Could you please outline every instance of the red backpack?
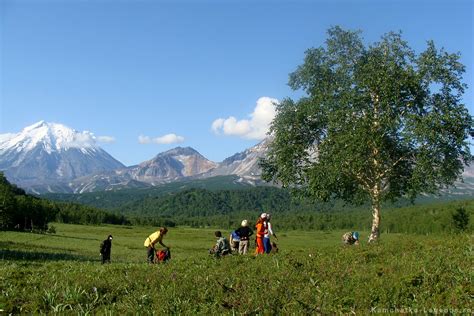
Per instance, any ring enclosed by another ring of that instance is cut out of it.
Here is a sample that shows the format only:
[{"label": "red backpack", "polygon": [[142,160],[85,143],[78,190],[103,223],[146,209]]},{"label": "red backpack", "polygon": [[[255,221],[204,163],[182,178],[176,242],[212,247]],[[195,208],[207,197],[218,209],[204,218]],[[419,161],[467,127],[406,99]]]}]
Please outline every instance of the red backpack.
[{"label": "red backpack", "polygon": [[156,261],[159,262],[164,262],[170,259],[171,259],[171,255],[169,250],[167,249],[163,250],[158,250],[156,253]]}]

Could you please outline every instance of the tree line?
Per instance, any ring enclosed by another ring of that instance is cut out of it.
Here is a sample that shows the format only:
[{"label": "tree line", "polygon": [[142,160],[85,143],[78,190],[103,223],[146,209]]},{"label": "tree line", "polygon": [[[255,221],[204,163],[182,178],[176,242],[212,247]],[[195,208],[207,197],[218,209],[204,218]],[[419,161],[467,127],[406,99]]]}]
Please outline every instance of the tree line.
[{"label": "tree line", "polygon": [[0,230],[35,230],[42,231],[47,230],[49,222],[55,221],[58,222],[76,224],[100,224],[104,223],[115,224],[130,224],[130,221],[123,215],[118,215],[89,206],[66,202],[59,202],[42,199],[27,194],[24,190],[9,183],[4,174],[0,172]]},{"label": "tree line", "polygon": [[[474,226],[470,220],[474,212],[474,201],[467,202],[452,202],[439,205],[429,205],[406,207],[398,209],[387,209],[381,228],[381,232],[388,233],[430,234],[467,232],[473,233]],[[371,222],[367,215],[371,213],[369,210],[358,210],[349,211],[318,212],[298,212],[293,214],[281,213],[273,217],[272,222],[276,230],[290,231],[295,230],[316,230],[327,231],[338,230],[365,231],[370,230]],[[184,225],[198,228],[205,227],[225,228],[231,230],[238,228],[242,219],[256,220],[258,213],[239,212],[225,215],[214,215],[206,217],[178,217],[169,219],[176,225]]]},{"label": "tree line", "polygon": [[[132,223],[138,225],[172,226],[181,225],[196,227],[212,227],[233,229],[238,228],[242,219],[254,220],[263,212],[272,213],[275,226],[283,230],[367,230],[371,227],[370,212],[370,205],[354,206],[348,206],[338,199],[327,203],[320,203],[308,198],[295,198],[289,191],[272,187],[257,187],[247,189],[214,191],[202,189],[191,189],[163,196],[150,197],[137,201],[133,201],[118,208],[120,212],[129,216]],[[413,205],[406,201],[405,205],[402,203],[385,205],[387,210],[380,228],[382,232],[427,234],[432,233],[446,233],[462,231],[473,231],[473,226],[469,219],[474,212],[474,199],[463,201],[437,202],[420,205]]]},{"label": "tree line", "polygon": [[218,191],[196,188],[165,195],[148,197],[138,200],[133,200],[120,206],[118,210],[120,213],[128,215],[157,215],[167,217],[207,217],[217,215],[222,215],[247,211],[262,212],[267,209],[279,213],[303,211],[314,211],[329,210],[333,205],[329,203],[317,203],[311,200],[302,198],[296,198],[291,195],[289,191],[273,187],[253,187],[239,190],[218,190]]},{"label": "tree line", "polygon": [[[261,212],[269,212],[273,214],[274,226],[281,230],[366,230],[370,228],[369,206],[356,207],[346,206],[340,201],[334,201],[330,203],[318,203],[306,198],[294,198],[289,191],[271,187],[259,187],[237,190],[226,190],[214,191],[202,189],[192,189],[162,196],[150,197],[128,203],[117,209],[119,215],[90,206],[69,202],[51,201],[28,195],[21,189],[9,183],[0,172],[0,227],[3,231],[7,229],[30,230],[46,230],[49,222],[95,225],[100,224],[136,225],[210,227],[233,229],[238,228],[242,219],[255,220]],[[473,225],[470,219],[474,212],[474,200],[467,200],[398,207],[393,205],[387,206],[387,211],[380,229],[384,232],[425,234],[434,233],[445,233],[462,231],[473,232]]]}]

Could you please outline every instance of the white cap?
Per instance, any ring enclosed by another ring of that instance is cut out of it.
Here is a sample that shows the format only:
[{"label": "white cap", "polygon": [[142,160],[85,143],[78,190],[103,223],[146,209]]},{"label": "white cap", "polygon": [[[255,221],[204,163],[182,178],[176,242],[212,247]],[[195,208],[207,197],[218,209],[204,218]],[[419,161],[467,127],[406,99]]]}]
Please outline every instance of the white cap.
[{"label": "white cap", "polygon": [[262,213],[260,217],[263,219],[264,219],[268,216],[267,215],[266,213]]},{"label": "white cap", "polygon": [[241,224],[242,227],[247,227],[248,225],[248,221],[247,220],[243,220]]}]

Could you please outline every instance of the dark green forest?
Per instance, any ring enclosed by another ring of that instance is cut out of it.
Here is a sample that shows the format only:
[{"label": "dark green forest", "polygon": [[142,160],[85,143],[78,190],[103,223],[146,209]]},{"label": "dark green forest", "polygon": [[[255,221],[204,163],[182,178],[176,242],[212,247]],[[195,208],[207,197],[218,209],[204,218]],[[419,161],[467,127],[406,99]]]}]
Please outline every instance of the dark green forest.
[{"label": "dark green forest", "polygon": [[10,184],[1,171],[0,174],[0,230],[19,230],[44,231],[48,229],[48,223],[53,221],[65,223],[80,224],[101,224],[105,223],[112,224],[127,224],[130,222],[122,215],[118,215],[93,207],[70,202],[65,202],[53,201],[29,195],[22,189]]},{"label": "dark green forest", "polygon": [[[152,223],[159,218],[160,223],[167,221],[179,225],[185,225],[195,227],[216,227],[237,228],[243,219],[256,220],[261,212],[267,212],[272,213],[274,226],[284,230],[338,230],[342,229],[353,230],[367,230],[371,223],[371,211],[368,205],[356,207],[345,205],[341,202],[327,203],[313,203],[309,200],[294,199],[288,192],[274,188],[257,188],[256,189],[211,191],[200,189],[193,189],[167,196],[144,199],[141,203],[134,202],[122,206],[121,211],[131,216],[144,215],[141,219],[143,224],[147,224],[146,218]],[[427,234],[434,233],[453,233],[461,231],[473,231],[473,226],[469,219],[474,212],[474,200],[469,200],[414,205],[392,205],[387,207],[381,228],[382,232]]]},{"label": "dark green forest", "polygon": [[315,211],[330,210],[334,205],[327,203],[318,203],[309,200],[293,198],[287,190],[280,189],[273,187],[254,187],[250,188],[237,190],[222,190],[214,191],[203,189],[191,189],[171,194],[146,198],[125,203],[117,209],[121,212],[119,213],[128,214],[153,215],[181,217],[206,217],[210,216],[230,214],[238,212],[247,212],[260,213],[266,211],[274,213],[292,213],[306,211]]},{"label": "dark green forest", "polygon": [[[46,199],[26,194],[24,190],[12,185],[0,173],[0,226],[2,230],[10,229],[25,230],[47,230],[49,222],[56,222],[94,225],[103,224],[167,226],[171,227],[179,225],[198,227],[237,228],[243,219],[255,221],[261,212],[268,212],[273,214],[274,227],[281,230],[367,230],[370,226],[371,215],[369,205],[351,206],[339,201],[328,203],[321,203],[303,198],[295,198],[289,191],[273,187],[229,187],[219,190],[217,185],[210,190],[199,187],[188,187],[176,184],[151,194],[152,191],[141,191],[135,196],[136,190],[124,191],[111,195],[103,192],[84,195],[61,196],[69,201],[51,200],[59,195],[51,195]],[[473,232],[472,218],[474,211],[474,200],[442,201],[434,201],[412,205],[407,200],[395,204],[387,205],[381,231],[424,234],[437,233],[453,233],[463,231]],[[98,208],[93,202],[101,199],[102,207]],[[177,188],[184,189],[173,192]]]},{"label": "dark green forest", "polygon": [[[296,198],[287,190],[266,186],[253,187],[232,185],[228,178],[213,179],[209,189],[203,189],[204,181],[200,181],[170,184],[155,188],[126,190],[114,192],[100,192],[77,195],[50,195],[51,198],[60,198],[102,207],[125,216],[135,225],[172,226],[181,225],[197,227],[237,228],[242,219],[256,220],[261,212],[272,213],[275,227],[284,230],[302,229],[307,230],[322,230],[345,229],[367,230],[370,226],[371,214],[369,205],[354,206],[345,204],[341,201],[333,201],[326,204],[305,198]],[[403,200],[396,203],[387,204],[381,229],[384,232],[428,233],[453,232],[464,230],[472,231],[472,221],[468,221],[474,210],[474,200],[456,200],[452,201],[438,200],[432,197],[418,200],[414,206],[409,200]],[[455,217],[467,218],[467,224],[458,229]],[[225,181],[225,185],[218,186],[219,182]]]},{"label": "dark green forest", "polygon": [[163,184],[154,187],[144,188],[136,188],[122,189],[107,191],[87,192],[79,194],[51,193],[42,195],[48,199],[74,202],[99,208],[114,209],[120,208],[127,203],[133,202],[138,203],[144,199],[151,198],[173,194],[195,188],[205,189],[210,191],[229,190],[238,190],[246,188],[254,188],[249,184],[239,181],[239,177],[231,175],[232,176],[220,176],[204,179],[193,179]]},{"label": "dark green forest", "polygon": [[47,229],[47,225],[50,221],[54,220],[58,211],[57,207],[51,202],[27,195],[24,190],[10,184],[3,175],[4,174],[0,173],[0,229],[4,230],[8,229],[29,230],[42,230]]}]

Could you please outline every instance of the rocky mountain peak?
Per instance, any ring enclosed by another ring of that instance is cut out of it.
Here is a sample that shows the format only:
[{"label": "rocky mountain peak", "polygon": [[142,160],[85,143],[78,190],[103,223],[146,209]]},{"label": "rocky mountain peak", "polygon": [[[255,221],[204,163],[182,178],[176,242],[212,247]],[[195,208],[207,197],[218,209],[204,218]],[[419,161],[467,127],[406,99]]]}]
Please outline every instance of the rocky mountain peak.
[{"label": "rocky mountain peak", "polygon": [[176,147],[167,151],[161,153],[156,156],[176,156],[181,155],[186,156],[197,155],[203,157],[199,152],[191,147],[178,147],[180,146]]}]

